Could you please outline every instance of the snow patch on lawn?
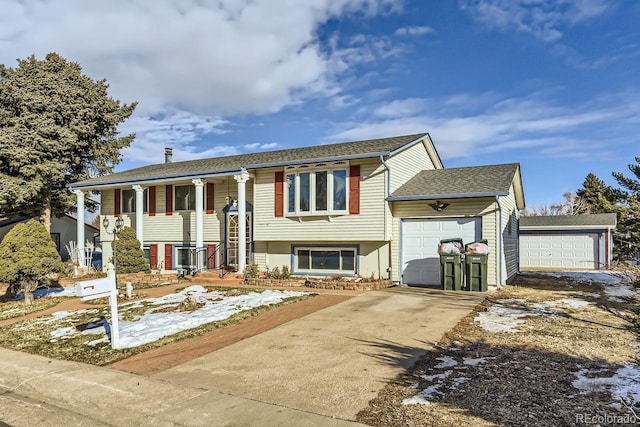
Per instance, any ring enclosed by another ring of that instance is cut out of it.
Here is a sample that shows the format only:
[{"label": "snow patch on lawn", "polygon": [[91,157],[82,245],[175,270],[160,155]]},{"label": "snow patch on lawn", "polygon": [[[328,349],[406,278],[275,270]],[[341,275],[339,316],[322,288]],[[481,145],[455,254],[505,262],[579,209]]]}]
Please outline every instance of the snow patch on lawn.
[{"label": "snow patch on lawn", "polygon": [[[255,308],[279,303],[288,298],[309,295],[309,292],[270,290],[226,297],[224,292],[214,291],[210,292],[204,287],[197,285],[186,287],[180,292],[156,298],[151,298],[144,300],[148,307],[145,313],[140,314],[132,320],[123,321],[128,311],[145,306],[139,301],[119,306],[119,318],[120,348],[130,348],[156,341],[164,337],[209,323],[226,319],[237,313]],[[61,327],[51,333],[53,339],[61,339],[84,335],[92,336],[101,332],[105,333],[104,326],[80,332],[75,327]],[[51,323],[63,320],[69,323],[70,316],[89,311],[85,309],[73,312],[63,311],[54,313],[45,323]],[[192,297],[203,306],[191,311],[176,311],[177,306],[188,297]],[[88,341],[84,344],[93,346],[106,340],[106,336],[104,339]]]},{"label": "snow patch on lawn", "polygon": [[611,377],[590,377],[586,376],[591,372],[587,369],[582,369],[575,373],[577,379],[571,384],[583,394],[608,390],[614,398],[634,402],[640,402],[640,367],[630,364],[626,364],[618,369]]},{"label": "snow patch on lawn", "polygon": [[517,328],[521,326],[525,323],[524,317],[528,316],[532,314],[523,310],[503,306],[499,305],[493,305],[485,312],[478,313],[474,320],[479,323],[481,327],[487,331],[497,333],[503,332],[508,333],[513,333],[522,332],[522,330]]}]

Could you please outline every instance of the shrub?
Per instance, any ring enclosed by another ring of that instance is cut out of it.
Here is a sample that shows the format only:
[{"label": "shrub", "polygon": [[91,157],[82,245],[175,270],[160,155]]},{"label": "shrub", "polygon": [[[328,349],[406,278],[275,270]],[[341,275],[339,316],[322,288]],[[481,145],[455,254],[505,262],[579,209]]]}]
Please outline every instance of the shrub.
[{"label": "shrub", "polygon": [[282,268],[282,272],[278,267],[274,267],[271,271],[267,271],[266,277],[269,279],[283,280],[287,280],[290,279],[291,275],[290,271],[288,267],[283,265]]},{"label": "shrub", "polygon": [[129,227],[124,227],[118,234],[115,246],[115,253],[116,271],[118,274],[127,273],[150,272],[149,265],[145,259],[144,252],[141,248],[141,243],[136,237],[136,233],[134,229]]},{"label": "shrub", "polygon": [[259,276],[259,269],[257,264],[255,263],[251,263],[246,266],[244,272],[244,277],[247,278],[258,278]]},{"label": "shrub", "polygon": [[33,293],[37,288],[40,281],[46,278],[48,274],[62,271],[64,266],[55,244],[52,240],[44,225],[33,219],[27,222],[16,225],[4,238],[0,244],[0,281],[8,282],[17,292],[24,294],[25,304],[30,305],[34,301]]}]

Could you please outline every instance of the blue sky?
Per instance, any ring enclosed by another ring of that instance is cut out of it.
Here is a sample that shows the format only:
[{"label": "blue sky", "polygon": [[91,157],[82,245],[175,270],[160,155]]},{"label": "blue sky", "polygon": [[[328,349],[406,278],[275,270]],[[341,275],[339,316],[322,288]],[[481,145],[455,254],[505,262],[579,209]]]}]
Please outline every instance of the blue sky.
[{"label": "blue sky", "polygon": [[4,0],[0,17],[0,63],[15,67],[15,59],[54,51],[82,65],[85,73],[94,78],[107,78],[111,95],[125,102],[140,101],[135,114],[120,129],[138,134],[117,170],[163,161],[163,147],[174,147],[174,160],[180,160],[425,132],[430,133],[446,167],[520,162],[528,208],[560,201],[564,192],[578,190],[590,171],[612,185],[612,171],[629,172],[627,167],[640,154],[638,136],[640,129],[640,2],[592,0],[476,0],[444,1],[376,0],[261,0],[175,1],[111,0],[107,2],[78,0]]}]

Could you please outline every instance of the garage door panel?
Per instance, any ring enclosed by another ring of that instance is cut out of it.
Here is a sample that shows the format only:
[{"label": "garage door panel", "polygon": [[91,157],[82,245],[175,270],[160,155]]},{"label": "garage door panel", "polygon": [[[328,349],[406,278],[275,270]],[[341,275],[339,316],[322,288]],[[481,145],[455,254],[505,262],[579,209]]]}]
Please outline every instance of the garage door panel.
[{"label": "garage door panel", "polygon": [[481,233],[481,218],[450,218],[448,219],[429,220],[421,219],[403,219],[401,231],[401,271],[403,283],[415,285],[438,285],[440,281],[440,263],[437,248],[440,240],[452,238],[462,238],[465,243],[480,239]]},{"label": "garage door panel", "polygon": [[574,234],[532,235],[524,234],[520,235],[520,262],[522,267],[533,268],[539,267],[548,268],[593,269],[598,268],[598,235],[590,233]]}]

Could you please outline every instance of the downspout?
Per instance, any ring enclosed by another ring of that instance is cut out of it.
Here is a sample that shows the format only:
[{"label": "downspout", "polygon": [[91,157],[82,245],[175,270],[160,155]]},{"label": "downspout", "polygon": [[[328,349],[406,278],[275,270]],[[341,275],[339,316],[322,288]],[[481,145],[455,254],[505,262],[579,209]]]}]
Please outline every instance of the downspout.
[{"label": "downspout", "polygon": [[[385,241],[391,241],[388,235],[387,218],[387,210],[391,208],[389,208],[387,199],[390,195],[391,185],[391,172],[390,168],[384,159],[383,155],[380,155],[380,159],[381,163],[387,172],[387,179],[386,188],[385,203],[383,207],[384,215],[383,219],[384,223],[384,237]],[[388,265],[391,266],[392,252],[391,247],[391,243],[389,242],[390,246],[389,247],[388,261]],[[389,271],[389,279],[391,279],[391,271]],[[378,274],[381,274],[380,270]]]},{"label": "downspout", "polygon": [[499,200],[499,196],[496,196],[496,202],[498,209],[498,228],[497,232],[498,264],[498,288],[502,287],[502,260],[503,256],[502,237],[502,209]]}]

